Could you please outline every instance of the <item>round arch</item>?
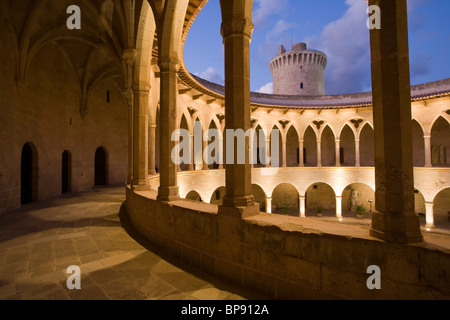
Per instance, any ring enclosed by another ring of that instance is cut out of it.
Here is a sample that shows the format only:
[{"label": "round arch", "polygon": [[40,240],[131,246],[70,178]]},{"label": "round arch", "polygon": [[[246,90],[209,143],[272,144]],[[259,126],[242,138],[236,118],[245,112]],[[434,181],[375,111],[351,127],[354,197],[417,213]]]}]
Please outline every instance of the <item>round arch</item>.
[{"label": "round arch", "polygon": [[199,202],[203,202],[204,200],[202,199],[204,199],[200,194],[200,193],[195,190],[191,190],[190,193],[189,191],[185,197],[186,200],[190,200]]},{"label": "round arch", "polygon": [[211,204],[221,205],[224,197],[226,193],[226,189],[225,186],[221,186],[214,191],[211,196],[210,201]]},{"label": "round arch", "polygon": [[361,182],[354,182],[349,184],[343,189],[342,194],[342,210],[343,216],[347,215],[352,216],[355,211],[357,206],[363,206],[366,212],[371,212],[375,209],[374,207],[375,197],[375,193],[372,187],[365,183]]},{"label": "round arch", "polygon": [[436,227],[441,227],[450,228],[450,187],[446,187],[439,191],[434,198],[433,203],[434,223]]},{"label": "round arch", "polygon": [[281,183],[273,190],[272,195],[272,212],[280,214],[299,216],[299,193],[296,187],[289,183]]},{"label": "round arch", "polygon": [[334,216],[336,207],[336,194],[334,190],[328,183],[324,182],[317,182],[310,185],[307,189],[305,193],[305,202],[306,216],[315,216],[317,212],[317,207],[322,207],[325,215]]}]

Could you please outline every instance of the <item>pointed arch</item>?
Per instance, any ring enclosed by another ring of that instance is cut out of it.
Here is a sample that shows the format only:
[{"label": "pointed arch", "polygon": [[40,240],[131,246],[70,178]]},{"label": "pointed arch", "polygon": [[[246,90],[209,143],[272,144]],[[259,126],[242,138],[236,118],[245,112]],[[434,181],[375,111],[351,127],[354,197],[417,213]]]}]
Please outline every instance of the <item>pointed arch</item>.
[{"label": "pointed arch", "polygon": [[361,130],[360,135],[360,142],[359,140],[360,148],[360,162],[361,166],[375,166],[374,149],[374,130],[370,123],[366,123]]},{"label": "pointed arch", "polygon": [[313,167],[317,166],[317,138],[315,130],[310,126],[308,126],[305,131],[304,135],[303,136],[303,152],[304,162],[305,166],[309,167]]},{"label": "pointed arch", "polygon": [[286,159],[287,161],[286,166],[289,167],[298,167],[300,161],[299,138],[298,132],[292,124],[288,129],[286,136]]},{"label": "pointed arch", "polygon": [[344,166],[355,166],[356,162],[355,134],[350,125],[346,124],[342,129],[340,133],[340,151],[339,149],[340,155],[340,164]]}]

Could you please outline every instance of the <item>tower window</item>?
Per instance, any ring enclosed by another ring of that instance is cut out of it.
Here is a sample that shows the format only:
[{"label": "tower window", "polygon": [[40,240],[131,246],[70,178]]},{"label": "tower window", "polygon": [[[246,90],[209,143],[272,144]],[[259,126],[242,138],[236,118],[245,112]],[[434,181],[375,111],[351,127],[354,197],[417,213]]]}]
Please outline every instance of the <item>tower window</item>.
[{"label": "tower window", "polygon": [[106,102],[109,103],[110,103],[111,99],[110,101],[110,92],[111,91],[107,90],[106,95]]},{"label": "tower window", "polygon": [[300,83],[300,89],[304,89],[304,84],[302,83]]}]

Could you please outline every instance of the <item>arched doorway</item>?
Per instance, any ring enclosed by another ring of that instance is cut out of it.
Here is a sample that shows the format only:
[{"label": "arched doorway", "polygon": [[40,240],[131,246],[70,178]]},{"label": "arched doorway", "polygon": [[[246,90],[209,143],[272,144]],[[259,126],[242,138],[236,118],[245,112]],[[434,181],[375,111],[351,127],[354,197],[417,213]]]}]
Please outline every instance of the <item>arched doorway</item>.
[{"label": "arched doorway", "polygon": [[433,203],[434,223],[437,228],[441,228],[450,229],[450,188],[446,188],[438,193],[434,199]]},{"label": "arched doorway", "polygon": [[351,217],[355,217],[356,211],[356,207],[360,206],[364,208],[367,214],[368,213],[372,212],[374,209],[375,194],[373,189],[367,185],[363,183],[352,183],[345,188],[342,193],[342,211],[343,217],[347,216]]},{"label": "arched doorway", "polygon": [[425,165],[425,155],[424,140],[424,136],[422,128],[419,123],[415,120],[413,118],[412,123],[412,132],[413,154],[413,161],[415,167],[424,167]]},{"label": "arched doorway", "polygon": [[34,147],[31,143],[27,143],[22,147],[21,160],[21,205],[27,204],[37,200],[37,155],[36,151]]},{"label": "arched doorway", "polygon": [[342,166],[356,166],[355,149],[355,137],[354,133],[351,128],[347,125],[345,125],[341,133],[340,138],[340,161]]},{"label": "arched doorway", "polygon": [[95,186],[104,186],[108,184],[108,180],[107,155],[106,150],[102,147],[100,147],[96,150],[95,155]]},{"label": "arched doorway", "polygon": [[69,152],[68,151],[64,151],[62,155],[62,177],[61,182],[62,186],[61,190],[62,194],[66,193],[71,192],[71,156]]},{"label": "arched doorway", "polygon": [[266,201],[266,195],[264,191],[260,186],[256,184],[252,184],[252,193],[255,198],[255,203],[258,203],[260,206],[260,211],[265,211]]},{"label": "arched doorway", "polygon": [[299,200],[299,194],[296,188],[292,184],[286,183],[282,183],[275,188],[272,194],[272,203],[273,213],[288,215],[299,216],[299,206],[298,208]]},{"label": "arched doorway", "polygon": [[317,216],[317,210],[320,206],[323,210],[323,214],[329,216],[335,216],[336,210],[336,198],[335,193],[331,186],[325,183],[318,182],[310,186],[306,191],[305,198],[306,216]]},{"label": "arched doorway", "polygon": [[199,192],[197,192],[193,190],[194,191],[191,191],[187,194],[185,198],[186,200],[190,200],[194,201],[201,202],[203,201],[201,197],[198,193]]},{"label": "arched doorway", "polygon": [[360,165],[363,166],[373,167],[375,165],[374,148],[374,131],[372,127],[367,123],[365,124],[360,133]]}]

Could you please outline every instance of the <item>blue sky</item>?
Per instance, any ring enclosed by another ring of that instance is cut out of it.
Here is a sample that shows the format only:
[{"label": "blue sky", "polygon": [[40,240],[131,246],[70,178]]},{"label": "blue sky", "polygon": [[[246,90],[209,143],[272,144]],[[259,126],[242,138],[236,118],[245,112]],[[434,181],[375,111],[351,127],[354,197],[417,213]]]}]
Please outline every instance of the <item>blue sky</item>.
[{"label": "blue sky", "polygon": [[[325,72],[326,94],[335,94],[371,91],[370,64],[369,31],[366,26],[367,14],[367,3],[363,0],[254,0],[253,11],[253,21],[255,28],[252,37],[251,48],[251,90],[270,93],[272,78],[268,65],[270,60],[275,56],[282,43],[289,51],[292,43],[307,42],[308,48],[323,51],[328,57],[328,64]],[[450,0],[408,0],[411,83],[416,84],[450,78]],[[219,0],[209,0],[190,30],[184,49],[185,64],[190,72],[217,83],[223,84],[224,74],[224,57],[220,26],[221,21]]]}]

